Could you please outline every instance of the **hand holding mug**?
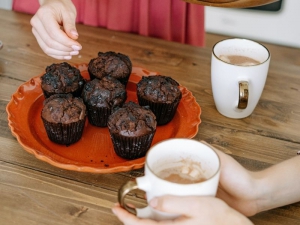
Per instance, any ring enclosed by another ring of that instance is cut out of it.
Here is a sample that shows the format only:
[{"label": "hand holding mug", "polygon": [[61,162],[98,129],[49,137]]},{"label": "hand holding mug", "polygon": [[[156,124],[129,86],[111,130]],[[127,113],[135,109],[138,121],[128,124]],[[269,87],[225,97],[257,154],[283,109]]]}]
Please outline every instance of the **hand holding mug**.
[{"label": "hand holding mug", "polygon": [[136,178],[134,181],[129,181],[120,188],[118,199],[121,206],[131,213],[135,214],[140,218],[148,218],[156,220],[174,219],[181,215],[177,213],[168,213],[157,210],[149,205],[145,208],[137,209],[129,207],[125,202],[126,194],[135,189],[140,189],[146,192],[148,204],[152,198],[168,195],[183,196],[215,196],[217,190],[220,172],[220,161],[216,152],[208,146],[200,142],[194,140],[181,138],[176,138],[163,141],[151,147],[146,156],[145,169],[145,176]]},{"label": "hand holding mug", "polygon": [[149,204],[158,211],[162,211],[177,214],[183,215],[175,219],[171,220],[158,221],[149,219],[139,218],[134,215],[129,213],[118,205],[113,208],[114,214],[122,221],[124,225],[184,225],[188,224],[207,225],[207,224],[212,225],[241,225],[239,224],[248,225],[253,225],[249,219],[230,207],[224,202],[217,198],[209,196],[175,196],[165,195],[167,196],[158,197],[151,200]]}]

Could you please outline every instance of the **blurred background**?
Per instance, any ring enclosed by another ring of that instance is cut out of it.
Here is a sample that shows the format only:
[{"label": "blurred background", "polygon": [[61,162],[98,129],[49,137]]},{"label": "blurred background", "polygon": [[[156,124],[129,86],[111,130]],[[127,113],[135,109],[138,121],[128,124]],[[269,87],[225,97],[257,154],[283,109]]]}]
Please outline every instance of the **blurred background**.
[{"label": "blurred background", "polygon": [[[248,38],[259,41],[291,47],[300,48],[300,25],[299,27],[300,19],[300,0],[279,0],[279,1],[265,6],[243,9],[235,9],[212,7],[205,7],[205,29],[207,33],[217,34],[235,37]],[[11,10],[12,8],[12,0],[0,0],[0,8]]]},{"label": "blurred background", "polygon": [[211,7],[205,7],[205,28],[206,32],[231,36],[249,38],[259,41],[300,48],[300,28],[299,24],[300,20],[300,0],[280,0],[280,1],[263,6],[246,9],[234,9]]}]

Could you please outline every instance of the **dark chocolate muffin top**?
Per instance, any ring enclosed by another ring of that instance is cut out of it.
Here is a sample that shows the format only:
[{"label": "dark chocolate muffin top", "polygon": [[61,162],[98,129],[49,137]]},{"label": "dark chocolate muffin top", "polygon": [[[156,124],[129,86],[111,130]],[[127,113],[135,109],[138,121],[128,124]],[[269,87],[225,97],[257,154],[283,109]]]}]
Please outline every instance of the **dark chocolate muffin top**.
[{"label": "dark chocolate muffin top", "polygon": [[88,71],[96,77],[100,79],[106,76],[111,76],[117,79],[119,79],[127,77],[131,74],[132,69],[132,65],[131,61],[129,57],[123,54],[110,51],[108,52],[100,52],[98,53],[98,57],[90,60],[88,67]]},{"label": "dark chocolate muffin top", "polygon": [[81,75],[80,71],[76,68],[65,62],[62,63],[54,64],[46,67],[46,73],[41,76],[41,86],[43,90],[53,93],[70,93],[77,90],[83,86],[84,84],[84,79]]},{"label": "dark chocolate muffin top", "polygon": [[42,118],[43,118],[49,122],[56,123],[61,123],[68,124],[74,122],[76,122],[85,118],[86,114],[86,107],[81,98],[74,97],[70,94],[55,94],[46,99],[45,99],[43,108],[41,114]]},{"label": "dark chocolate muffin top", "polygon": [[158,103],[171,103],[178,99],[180,100],[182,95],[180,90],[178,86],[180,85],[173,79],[171,77],[159,75],[154,75],[152,76],[143,76],[141,80],[138,82],[137,87],[137,94],[141,97],[150,101],[152,101]]},{"label": "dark chocolate muffin top", "polygon": [[82,97],[85,103],[92,106],[101,107],[106,107],[113,108],[121,105],[126,101],[127,95],[125,87],[121,82],[116,79],[112,77],[105,77],[100,80],[96,78],[86,83],[83,90],[82,95]]},{"label": "dark chocolate muffin top", "polygon": [[156,125],[157,125],[155,116],[151,110],[145,107],[143,107],[133,102],[129,102],[124,104],[121,108],[117,109],[109,118],[108,123],[108,127],[111,133],[115,133],[124,136],[134,137],[138,136],[142,136],[151,133],[156,130]]}]

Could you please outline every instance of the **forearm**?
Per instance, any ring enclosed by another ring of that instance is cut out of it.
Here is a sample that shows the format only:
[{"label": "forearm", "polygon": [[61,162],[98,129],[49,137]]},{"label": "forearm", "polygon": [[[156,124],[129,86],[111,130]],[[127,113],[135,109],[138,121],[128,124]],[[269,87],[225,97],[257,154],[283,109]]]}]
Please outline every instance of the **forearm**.
[{"label": "forearm", "polygon": [[300,179],[299,175],[300,171],[300,155],[275,165],[265,170],[255,173],[255,177],[257,181],[258,188],[260,189],[258,198],[257,203],[259,212],[282,206],[286,205],[300,201]]}]

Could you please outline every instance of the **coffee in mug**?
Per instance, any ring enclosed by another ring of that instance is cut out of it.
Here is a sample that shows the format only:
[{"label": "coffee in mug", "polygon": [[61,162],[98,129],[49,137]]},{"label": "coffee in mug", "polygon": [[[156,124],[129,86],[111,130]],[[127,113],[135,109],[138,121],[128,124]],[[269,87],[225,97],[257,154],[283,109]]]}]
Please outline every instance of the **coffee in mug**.
[{"label": "coffee in mug", "polygon": [[186,162],[181,166],[172,167],[166,168],[157,172],[156,171],[157,176],[167,181],[168,181],[181,184],[190,184],[202,182],[206,180],[208,180],[207,179],[201,166],[201,163],[197,162],[191,162]]},{"label": "coffee in mug", "polygon": [[261,63],[261,62],[257,60],[246,56],[238,55],[220,55],[219,57],[222,61],[239,66],[246,66],[257,65]]}]

